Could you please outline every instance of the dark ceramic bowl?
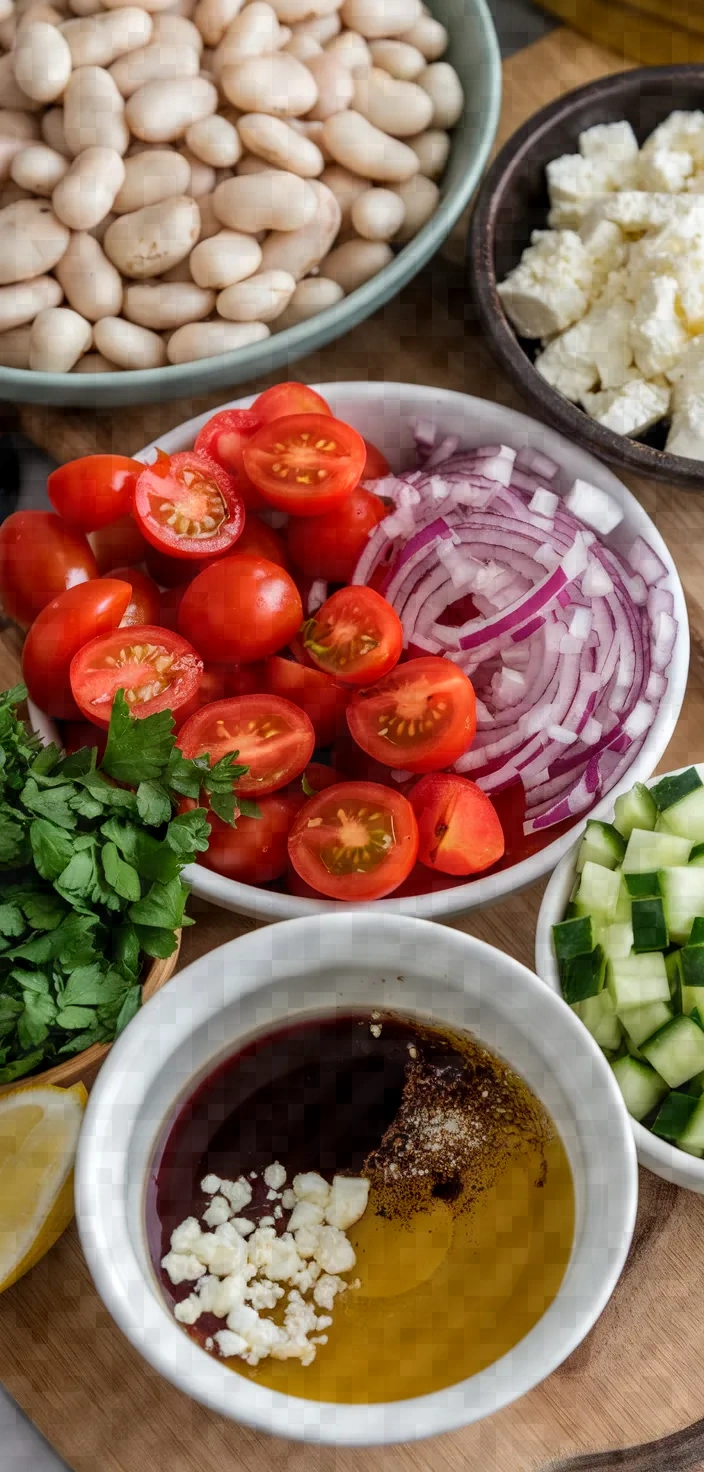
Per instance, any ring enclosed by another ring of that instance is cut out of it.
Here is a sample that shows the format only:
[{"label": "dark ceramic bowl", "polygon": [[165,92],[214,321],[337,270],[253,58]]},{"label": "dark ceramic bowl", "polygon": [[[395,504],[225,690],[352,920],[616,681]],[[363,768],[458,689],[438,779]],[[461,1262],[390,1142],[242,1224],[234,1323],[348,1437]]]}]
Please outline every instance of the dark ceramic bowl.
[{"label": "dark ceramic bowl", "polygon": [[704,102],[704,64],[635,69],[607,77],[571,92],[533,115],[505,144],[485,177],[478,195],[468,237],[469,271],[482,326],[496,359],[539,417],[604,460],[630,472],[696,490],[704,489],[704,463],[665,452],[666,429],[659,424],[641,441],[622,436],[602,426],[552,388],[532,366],[536,345],[517,336],[504,311],[496,286],[516,266],[533,230],[546,228],[549,203],[545,177],[546,164],[559,155],[578,152],[578,134],[595,124],[629,120],[640,143],[674,110],[698,110]]}]

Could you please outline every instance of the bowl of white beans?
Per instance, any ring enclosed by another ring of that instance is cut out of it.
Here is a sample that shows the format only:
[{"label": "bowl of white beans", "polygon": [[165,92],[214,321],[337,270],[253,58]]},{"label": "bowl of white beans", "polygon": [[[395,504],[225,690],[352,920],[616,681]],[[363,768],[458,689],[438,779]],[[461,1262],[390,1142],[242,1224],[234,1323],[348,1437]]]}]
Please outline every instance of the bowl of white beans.
[{"label": "bowl of white beans", "polygon": [[181,0],[0,0],[0,398],[28,402],[110,405],[207,393],[220,386],[254,379],[344,334],[397,293],[436,251],[469,201],[494,139],[500,100],[500,59],[485,0],[432,0],[432,12],[419,0]]}]

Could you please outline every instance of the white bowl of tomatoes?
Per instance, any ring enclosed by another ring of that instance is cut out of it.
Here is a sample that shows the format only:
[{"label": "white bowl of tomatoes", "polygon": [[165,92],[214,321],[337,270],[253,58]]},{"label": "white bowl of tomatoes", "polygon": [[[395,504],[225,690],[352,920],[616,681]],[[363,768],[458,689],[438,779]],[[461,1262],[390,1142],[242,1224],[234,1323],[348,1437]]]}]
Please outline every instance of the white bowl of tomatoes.
[{"label": "white bowl of tomatoes", "polygon": [[[186,875],[198,896],[263,920],[290,918],[353,902],[439,919],[495,902],[553,869],[585,822],[656,766],[674,729],[685,689],[689,649],[685,602],[674,563],[651,520],[621,482],[587,453],[527,417],[502,406],[443,390],[388,383],[282,385],[172,429],[123,467],[124,479],[92,457],[56,472],[49,487],[53,504],[67,517],[106,517],[90,534],[98,571],[133,588],[120,628],[87,643],[72,656],[70,700],[91,723],[106,726],[115,689],[124,688],[136,716],[172,707],[184,755],[215,762],[237,750],[250,771],[236,784],[240,816],[234,829],[213,810],[209,852]],[[36,705],[67,718],[45,665],[45,680],[27,681]],[[89,737],[69,720],[64,732],[72,746]]]}]

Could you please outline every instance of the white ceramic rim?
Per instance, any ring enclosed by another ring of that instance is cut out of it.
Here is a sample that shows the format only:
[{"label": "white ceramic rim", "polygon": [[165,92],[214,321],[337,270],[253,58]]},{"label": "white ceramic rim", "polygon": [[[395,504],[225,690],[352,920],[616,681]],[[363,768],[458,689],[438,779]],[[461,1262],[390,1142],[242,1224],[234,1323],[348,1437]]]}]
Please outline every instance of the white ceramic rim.
[{"label": "white ceramic rim", "polygon": [[[559,462],[569,453],[583,465],[582,474],[610,493],[640,525],[638,529],[667,567],[678,630],[670,668],[668,690],[642,747],[620,782],[587,814],[575,822],[574,829],[522,862],[494,875],[431,894],[402,898],[389,897],[372,903],[373,909],[437,920],[494,903],[538,880],[557,865],[589,818],[604,816],[618,794],[651,774],[663,754],[674,731],[685,694],[689,659],[689,630],[686,603],[676,566],[661,535],[638,501],[614,473],[577,445],[569,445],[563,436],[518,411],[449,390],[400,383],[344,382],[315,385],[334,407],[338,399],[350,396],[364,400],[380,395],[398,408],[400,416],[412,412],[402,407],[402,401],[411,397],[428,419],[436,419],[444,406],[464,413],[478,426],[478,433],[468,428],[468,443],[486,441],[487,431],[480,428],[489,411],[505,423],[506,440],[534,445]],[[350,908],[349,904],[292,896],[226,879],[195,863],[184,874],[198,897],[262,920],[279,920]],[[192,445],[200,428],[218,411],[211,410],[172,429],[139,452],[135,458],[146,459],[158,447],[170,454]],[[249,407],[255,395],[230,401],[221,408]]]},{"label": "white ceramic rim", "polygon": [[[350,1446],[395,1443],[423,1438],[471,1424],[523,1395],[548,1375],[577,1347],[601,1314],[620,1276],[630,1245],[637,1210],[637,1169],[632,1135],[622,1098],[604,1056],[567,1006],[555,996],[549,1028],[541,1025],[549,992],[533,973],[505,954],[466,934],[407,917],[345,912],[261,929],[219,948],[218,956],[232,962],[222,974],[208,976],[207,956],[184,970],[148,1003],[114,1045],[93,1089],[81,1137],[76,1167],[76,1207],[81,1244],[97,1288],[110,1313],[135,1348],[167,1379],[198,1401],[231,1418],[287,1438]],[[575,1178],[577,1201],[588,1202],[587,1180],[599,1196],[595,1206],[582,1205],[582,1221],[560,1291],[540,1320],[514,1349],[479,1374],[431,1395],[387,1404],[355,1406],[298,1400],[244,1380],[203,1352],[179,1327],[143,1270],[130,1237],[127,1164],[131,1140],[147,1091],[176,1051],[198,1027],[213,1021],[230,1000],[272,985],[272,937],[283,960],[282,978],[339,968],[339,956],[354,954],[354,937],[363,925],[365,950],[372,948],[381,974],[410,952],[419,970],[437,975],[439,953],[457,990],[480,998],[482,966],[502,969],[506,985],[492,988],[490,1007],[498,1017],[513,1023],[516,989],[531,997],[531,1023],[522,1018],[521,1032],[545,1058],[545,1067],[567,1092],[576,1087],[599,1098],[608,1111],[608,1127],[593,1142],[582,1125],[592,1112],[574,1119],[585,1178]],[[472,958],[474,985],[467,985],[463,969]],[[148,1048],[157,1033],[161,1049]]]},{"label": "white ceramic rim", "polygon": [[[552,926],[563,918],[576,873],[579,839],[564,857],[553,874],[544,894],[537,921],[535,947],[535,962],[537,975],[561,997],[559,974],[552,939]],[[671,1183],[704,1194],[704,1160],[693,1156],[655,1135],[638,1121],[629,1116],[640,1164]],[[670,772],[657,774],[646,782],[649,787],[666,775],[676,775],[688,769],[683,767]],[[704,778],[704,767],[696,763],[690,763],[699,766],[700,773]]]}]

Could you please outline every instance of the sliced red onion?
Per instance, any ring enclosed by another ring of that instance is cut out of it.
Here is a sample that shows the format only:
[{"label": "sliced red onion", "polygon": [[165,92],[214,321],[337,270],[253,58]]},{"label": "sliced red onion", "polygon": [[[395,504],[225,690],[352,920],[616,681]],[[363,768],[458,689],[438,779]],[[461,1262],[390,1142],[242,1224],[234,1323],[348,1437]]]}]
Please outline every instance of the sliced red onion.
[{"label": "sliced red onion", "polygon": [[534,492],[527,508],[535,515],[546,518],[553,522],[555,513],[559,505],[559,496],[554,492],[541,486]]},{"label": "sliced red onion", "polygon": [[515,463],[516,469],[532,471],[546,479],[553,479],[557,474],[559,468],[556,462],[542,452],[529,446],[525,446],[517,452]]},{"label": "sliced red onion", "polygon": [[639,574],[649,587],[659,582],[666,574],[667,570],[663,562],[642,537],[638,536],[635,540],[628,554],[628,562],[635,573]]}]

